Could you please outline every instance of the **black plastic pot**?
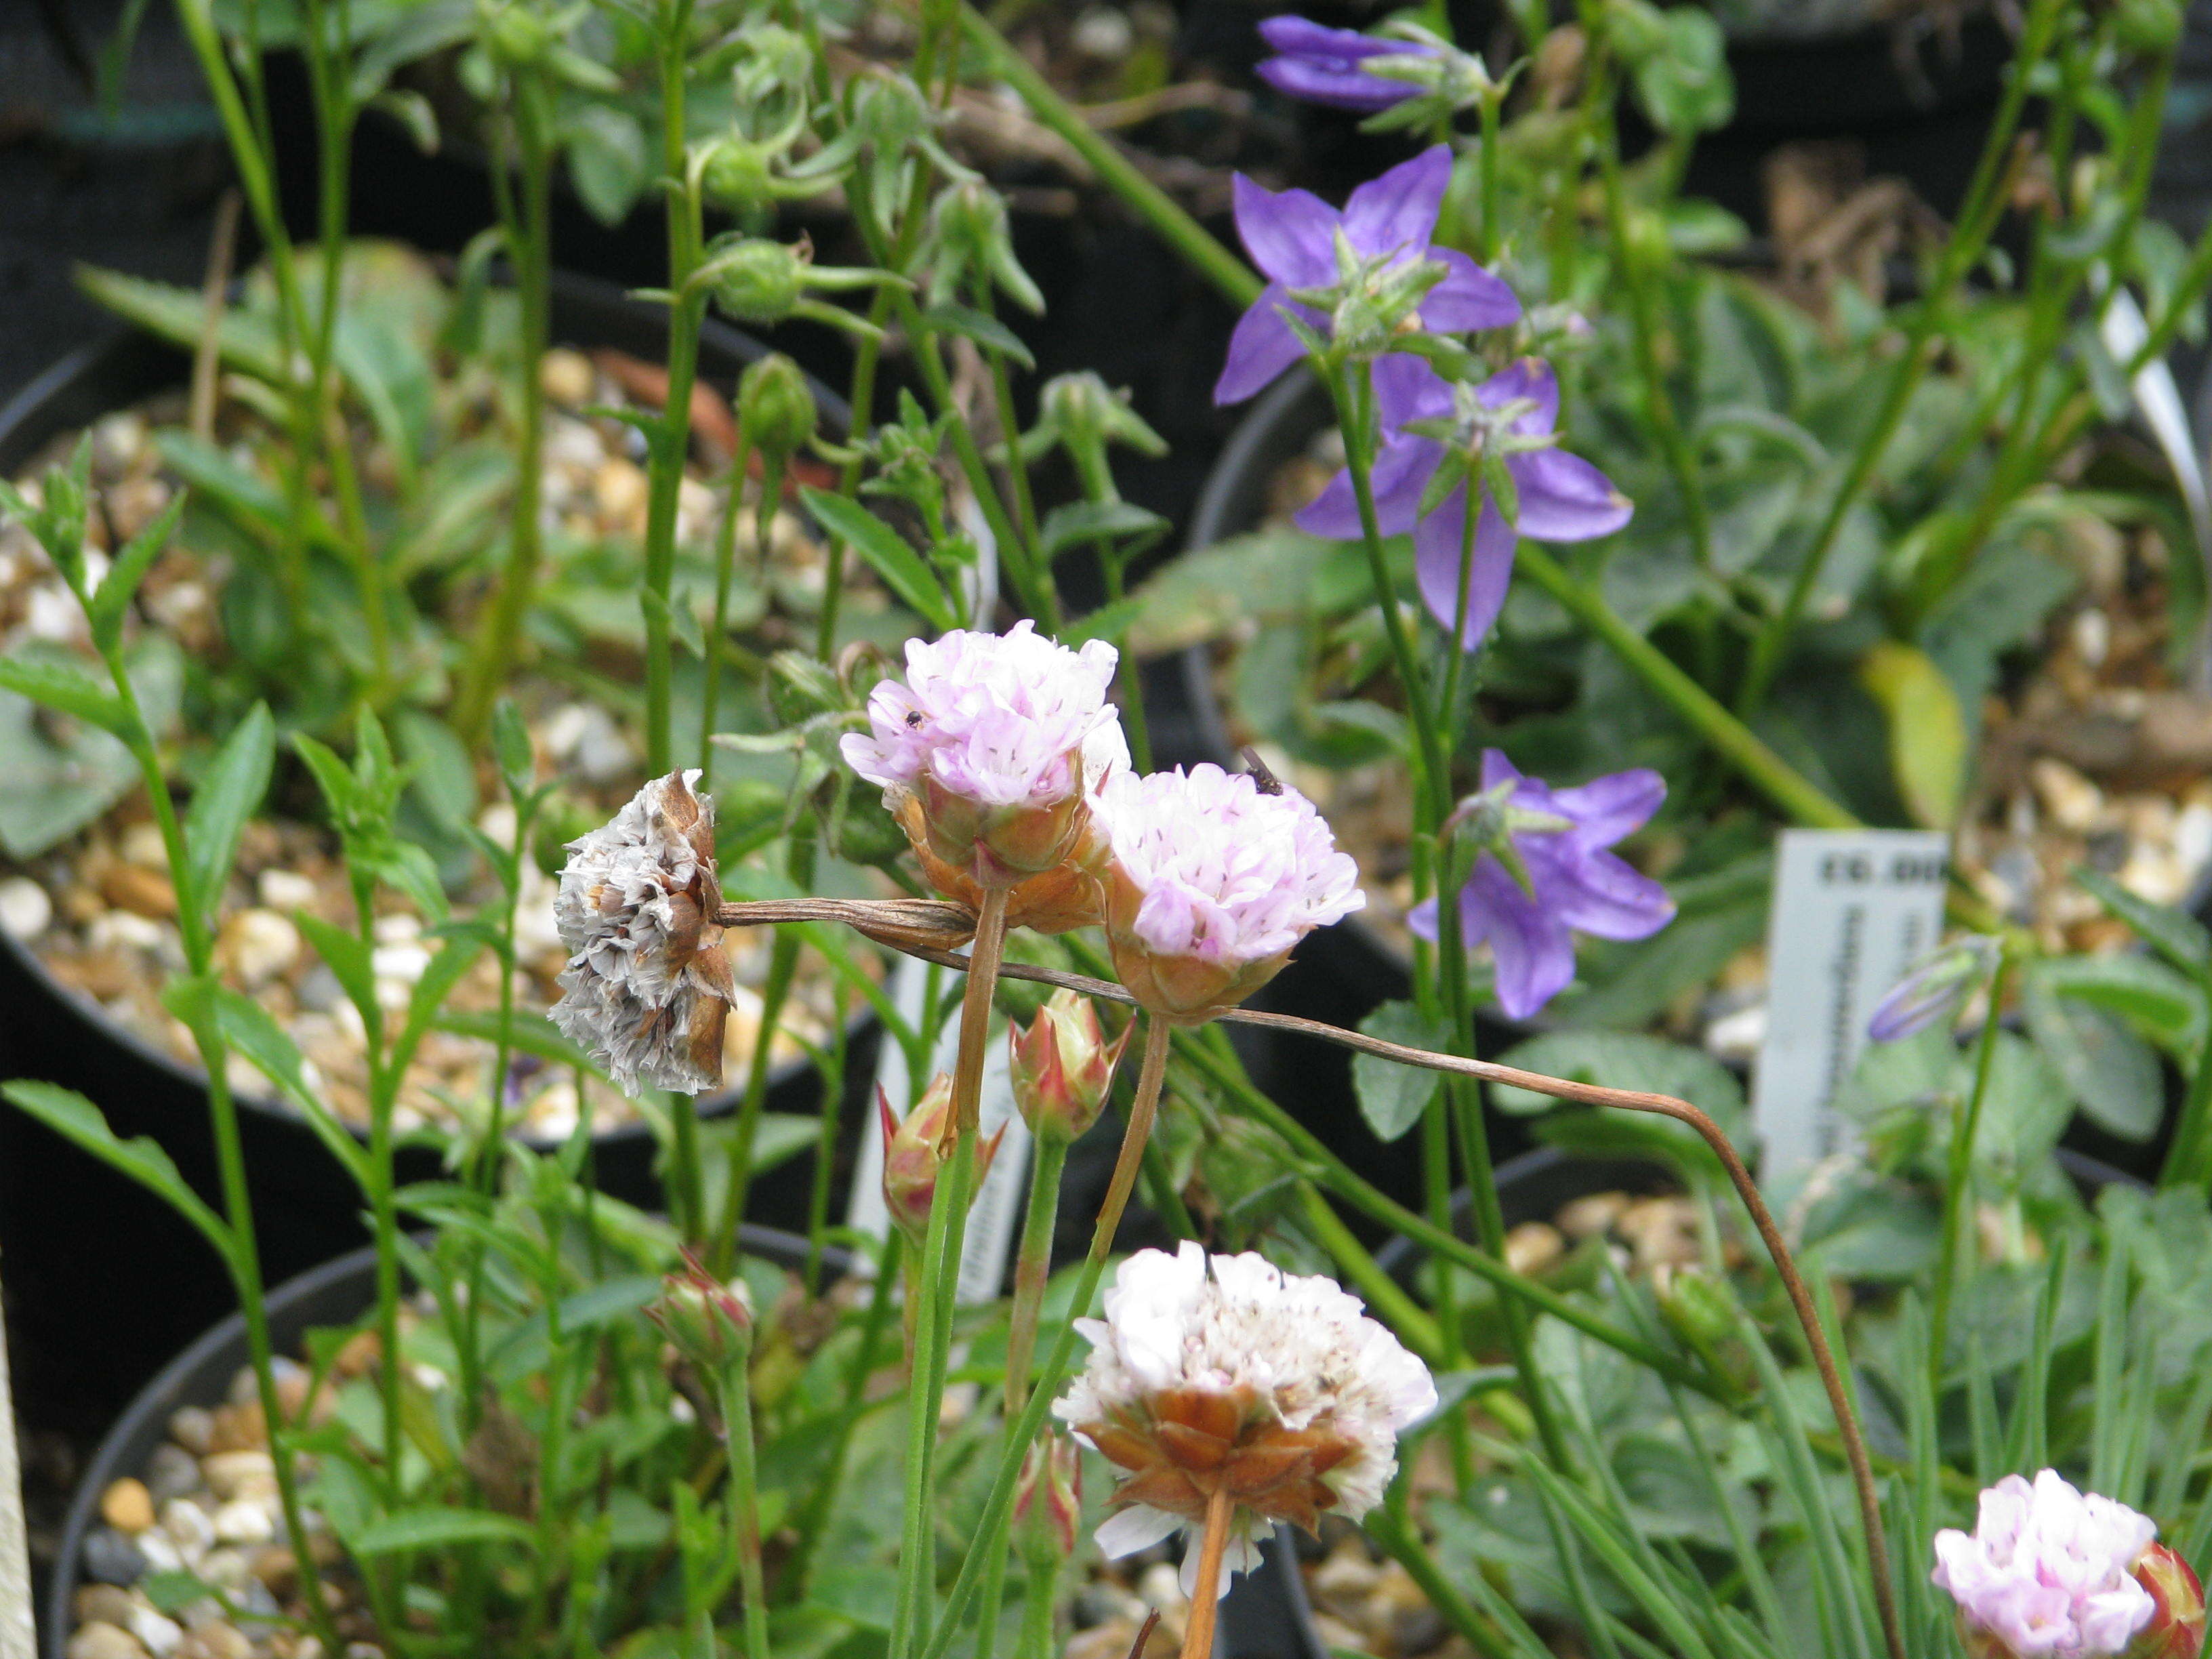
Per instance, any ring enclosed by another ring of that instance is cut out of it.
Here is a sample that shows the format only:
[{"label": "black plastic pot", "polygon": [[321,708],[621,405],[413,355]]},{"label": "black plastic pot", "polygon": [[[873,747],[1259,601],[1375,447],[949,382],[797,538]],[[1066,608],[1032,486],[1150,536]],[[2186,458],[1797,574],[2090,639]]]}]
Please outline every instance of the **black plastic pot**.
[{"label": "black plastic pot", "polygon": [[[53,1577],[45,1589],[40,1650],[43,1659],[65,1659],[86,1540],[100,1524],[100,1498],[113,1480],[142,1472],[166,1439],[170,1416],[185,1405],[212,1406],[224,1400],[234,1376],[250,1361],[244,1319],[234,1312],[213,1326],[165,1365],[130,1404],[104,1437],[79,1480],[64,1523]],[[1216,1659],[1328,1659],[1328,1650],[1314,1628],[1288,1528],[1264,1550],[1267,1564],[1249,1578],[1238,1580],[1221,1607]],[[289,1280],[270,1293],[265,1304],[272,1342],[280,1354],[295,1351],[311,1328],[345,1326],[358,1319],[374,1299],[376,1256],[374,1248],[358,1249]],[[803,1268],[809,1254],[808,1240],[794,1233],[748,1224],[740,1231],[744,1253],[789,1269]],[[834,1277],[848,1272],[852,1258],[833,1246],[823,1257]]]},{"label": "black plastic pot", "polygon": [[[0,1108],[0,1243],[27,1394],[86,1402],[100,1421],[155,1366],[220,1315],[225,1301],[199,1239],[153,1197],[12,1109]],[[150,1135],[172,1153],[188,1182],[210,1198],[219,1190],[202,1073],[118,1027],[51,976],[28,947],[0,932],[0,1078],[35,1077],[77,1090],[99,1104],[121,1136]],[[241,1097],[241,1130],[256,1205],[264,1277],[278,1283],[363,1241],[359,1193],[294,1110],[262,1095]],[[120,332],[67,356],[0,411],[0,471],[13,472],[59,436],[183,381],[189,365],[183,355],[141,333]],[[561,275],[553,286],[555,339],[656,359],[665,348],[665,313],[597,280]],[[642,1206],[659,1204],[652,1133],[638,1122],[594,1137],[594,1176],[601,1188]],[[805,1226],[811,1152],[755,1188],[752,1218],[769,1224]],[[726,392],[766,347],[711,319],[702,331],[700,375]],[[819,1103],[819,1075],[803,1061],[773,1073],[767,1105],[777,1112],[812,1114]],[[842,1113],[859,1122],[877,1037],[872,1013],[855,1020]],[[412,1147],[400,1152],[402,1182],[436,1177],[436,1155]],[[818,383],[813,388],[826,428],[842,432],[849,416],[842,400]],[[733,1110],[742,1091],[733,1088],[699,1102],[708,1117]]]}]

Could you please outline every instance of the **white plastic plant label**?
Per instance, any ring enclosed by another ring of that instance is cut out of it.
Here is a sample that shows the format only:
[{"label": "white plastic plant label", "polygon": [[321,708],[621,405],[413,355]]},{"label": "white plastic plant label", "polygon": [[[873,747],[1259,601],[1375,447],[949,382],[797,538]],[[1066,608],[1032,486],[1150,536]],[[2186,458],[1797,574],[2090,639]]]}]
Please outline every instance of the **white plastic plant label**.
[{"label": "white plastic plant label", "polygon": [[[957,1293],[961,1304],[972,1305],[988,1303],[1002,1293],[1025,1194],[1030,1135],[1014,1107],[1004,1020],[994,1015],[978,1103],[981,1133],[987,1139],[1004,1124],[1005,1135],[969,1213]],[[880,1118],[872,1105],[866,1120],[848,1212],[848,1226],[879,1239],[887,1237],[890,1225],[881,1188],[884,1151]],[[897,1113],[908,1109],[915,1097],[902,1047],[885,1034],[876,1079]],[[905,957],[893,969],[890,988],[895,1007],[908,1020],[920,1021],[925,1003],[929,963]],[[957,1056],[958,1002],[964,976],[947,974],[944,992],[949,1010],[934,1060],[937,1068],[951,1072]]]},{"label": "white plastic plant label", "polygon": [[1831,1104],[1866,1044],[1866,1024],[1875,1005],[1940,938],[1948,858],[1948,836],[1931,831],[1790,830],[1780,834],[1769,922],[1767,1024],[1754,1079],[1752,1115],[1762,1146],[1761,1179],[1768,1185],[1845,1148],[1845,1127]]}]

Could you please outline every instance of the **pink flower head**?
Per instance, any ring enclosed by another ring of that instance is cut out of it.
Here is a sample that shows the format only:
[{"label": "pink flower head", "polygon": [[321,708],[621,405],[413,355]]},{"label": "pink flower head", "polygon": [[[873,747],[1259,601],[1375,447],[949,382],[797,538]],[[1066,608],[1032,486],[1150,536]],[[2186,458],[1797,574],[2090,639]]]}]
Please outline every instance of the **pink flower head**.
[{"label": "pink flower head", "polygon": [[2086,1659],[2123,1655],[2158,1611],[2152,1592],[2133,1575],[2157,1532],[2150,1519],[2107,1498],[2081,1492],[2051,1469],[2042,1470],[2031,1483],[2011,1474],[1980,1494],[1978,1523],[1972,1535],[1953,1528],[1937,1533],[1933,1583],[1953,1595],[1969,1649],[1995,1659],[2044,1655]]},{"label": "pink flower head", "polygon": [[1097,817],[1109,847],[1104,906],[1108,938],[1120,977],[1149,1011],[1196,1024],[1242,1000],[1279,970],[1296,941],[1316,927],[1335,921],[1364,904],[1354,860],[1336,849],[1329,828],[1308,799],[1286,787],[1264,793],[1253,776],[1206,764],[1139,778],[1125,772],[1110,778],[1097,803]]},{"label": "pink flower head", "polygon": [[1085,796],[1129,759],[1115,708],[1106,696],[1118,657],[1112,645],[1093,640],[1076,653],[1036,633],[1026,618],[1004,635],[957,629],[933,641],[908,641],[906,683],[882,681],[868,702],[869,732],[843,738],[843,757],[860,776],[885,788],[885,805],[915,829],[902,805],[910,799],[918,804],[921,836],[915,844],[981,886],[1010,887],[1064,863],[1082,838]]}]

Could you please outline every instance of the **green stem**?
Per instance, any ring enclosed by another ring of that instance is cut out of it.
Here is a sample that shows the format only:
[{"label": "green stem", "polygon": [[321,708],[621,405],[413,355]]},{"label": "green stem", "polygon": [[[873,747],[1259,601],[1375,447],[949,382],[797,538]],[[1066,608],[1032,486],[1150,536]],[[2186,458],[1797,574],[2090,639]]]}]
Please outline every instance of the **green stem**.
[{"label": "green stem", "polygon": [[666,219],[671,309],[666,352],[667,393],[662,414],[648,433],[649,488],[644,562],[647,766],[658,776],[672,764],[672,635],[670,614],[678,506],[689,447],[690,404],[706,297],[690,283],[701,255],[700,203],[689,175],[684,106],[690,0],[676,0],[662,26],[659,43],[663,112],[663,175],[668,192]]},{"label": "green stem", "polygon": [[1869,435],[1858,447],[1795,574],[1782,608],[1760,629],[1735,706],[1746,715],[1762,706],[1810,595],[1851,511],[1868,486],[1900,425],[1919,380],[1932,360],[1934,339],[1945,319],[1951,294],[1981,253],[2002,213],[2005,159],[2025,107],[2034,71],[2049,51],[2065,7],[2064,0],[2033,0],[2002,99],[1943,258],[1907,330],[1906,342]]},{"label": "green stem", "polygon": [[1943,1195],[1939,1259],[1931,1300],[1928,1361],[1930,1397],[1940,1401],[1942,1393],[1950,1312],[1960,1279],[1962,1236],[1972,1218],[1971,1196],[1973,1150],[1992,1072],[2003,997],[2011,972],[2008,951],[2000,959],[1990,985],[1988,1011],[1977,1045],[1973,1078],[1967,1100],[1954,1121]]},{"label": "green stem", "polygon": [[1006,1417],[1011,1424],[1025,1401],[1043,1295],[1048,1280],[1051,1249],[1057,1220],[1062,1175],[1069,1146],[1063,1133],[1046,1133],[1036,1140],[1024,1229],[1018,1253],[1010,1323],[1005,1393]]},{"label": "green stem", "polygon": [[507,556],[494,596],[479,623],[455,717],[458,729],[471,739],[482,734],[495,700],[514,667],[541,562],[544,410],[543,362],[550,342],[550,185],[552,159],[533,86],[514,88],[511,114],[520,179],[519,193],[508,187],[503,158],[495,156],[490,175],[509,252],[520,310],[515,488],[509,514]]},{"label": "green stem", "polygon": [[[1120,667],[1123,689],[1121,708],[1121,721],[1134,764],[1140,775],[1152,769],[1152,754],[1143,690],[1141,665],[1129,655],[1127,643],[1128,630],[1126,626],[1118,631],[1113,641],[1121,654]],[[1087,501],[1101,506],[1121,499],[1101,444],[1071,446],[1070,452]],[[1126,567],[1109,538],[1100,537],[1094,544],[1109,607],[1126,598]]]},{"label": "green stem", "polygon": [[1097,132],[980,12],[964,2],[960,8],[961,24],[986,76],[1012,86],[1039,121],[1068,143],[1103,183],[1236,307],[1247,307],[1256,300],[1264,284],[1249,266],[1141,172],[1109,140]]},{"label": "green stem", "polygon": [[[875,383],[881,351],[881,336],[872,333],[863,337],[856,349],[848,398],[852,416],[848,441],[857,447],[872,431]],[[817,635],[817,654],[825,664],[833,659],[843,590],[843,569],[849,551],[842,542],[832,537],[828,543],[823,595]],[[854,497],[862,465],[857,453],[841,468],[837,493],[848,498]],[[879,326],[890,311],[889,292],[879,289],[871,304],[868,320]]]},{"label": "green stem", "polygon": [[[2212,1168],[2212,1039],[2207,1039],[2196,1057],[2169,1153],[2159,1177],[2160,1188],[2204,1184]],[[2212,1006],[2212,965],[2200,971],[2200,982],[2209,1006]]]},{"label": "green stem", "polygon": [[[724,643],[728,633],[728,601],[733,577],[736,523],[740,514],[749,457],[742,434],[731,468],[715,553],[716,582],[712,629],[705,657],[698,762],[708,787],[713,787],[714,735],[718,720]],[[770,568],[772,526],[781,498],[784,456],[763,450],[763,485],[757,501],[755,538],[761,574],[765,581]]]},{"label": "green stem", "polygon": [[1368,1304],[1403,1340],[1432,1368],[1446,1365],[1444,1341],[1437,1322],[1425,1315],[1410,1296],[1378,1266],[1310,1181],[1300,1181],[1297,1188],[1307,1225],[1317,1241]]},{"label": "green stem", "polygon": [[763,1553],[747,1354],[732,1364],[721,1382],[728,1464],[727,1491],[729,1525],[737,1547],[744,1638],[744,1659],[769,1659],[768,1611],[763,1564]]},{"label": "green stem", "polygon": [[[1003,1552],[1024,1452],[1038,1437],[1053,1400],[1073,1365],[1078,1334],[1072,1322],[1060,1328],[1051,1352],[1002,1455],[974,1536],[982,1542],[968,1552],[935,1630],[920,1659],[943,1659],[957,1634],[967,1604],[978,1590],[985,1556]],[[1089,1310],[1142,1161],[1142,1149],[1150,1138],[1164,1083],[1170,1028],[1156,1016],[1148,1015],[1138,1085],[1124,1137],[1070,1306],[1079,1312]]]},{"label": "green stem", "polygon": [[1572,576],[1543,549],[1523,543],[1517,554],[1519,567],[1612,651],[1731,766],[1791,821],[1809,827],[1838,829],[1863,828],[1858,819],[1808,781],[1679,666],[1613,611],[1597,591]]}]

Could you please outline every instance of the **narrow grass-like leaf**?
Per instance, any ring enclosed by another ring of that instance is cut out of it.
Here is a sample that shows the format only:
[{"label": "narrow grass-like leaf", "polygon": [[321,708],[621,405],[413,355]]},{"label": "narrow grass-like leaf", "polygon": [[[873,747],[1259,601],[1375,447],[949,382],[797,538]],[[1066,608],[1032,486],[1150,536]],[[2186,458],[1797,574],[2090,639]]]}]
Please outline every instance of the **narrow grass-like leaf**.
[{"label": "narrow grass-like leaf", "polygon": [[846,543],[870,565],[898,597],[942,632],[959,626],[956,609],[928,565],[891,526],[853,500],[809,486],[800,491],[808,513],[834,536]]},{"label": "narrow grass-like leaf", "polygon": [[184,824],[189,886],[204,915],[213,916],[219,908],[244,826],[265,798],[272,774],[275,742],[274,721],[265,703],[258,702],[226,739],[194,793]]},{"label": "narrow grass-like leaf", "polygon": [[2102,1493],[2110,1492],[2121,1455],[2123,1389],[2121,1381],[2130,1264],[2128,1249],[2121,1233],[2106,1229],[2106,1251],[2100,1281],[2098,1315],[2094,1334],[2094,1384],[2091,1402],[2093,1419],[2089,1489]]},{"label": "narrow grass-like leaf", "polygon": [[228,1262],[234,1243],[228,1225],[187,1184],[167,1152],[148,1136],[126,1140],[117,1135],[96,1106],[82,1094],[45,1082],[23,1079],[0,1085],[0,1094],[24,1112],[156,1194],[205,1237]]}]

